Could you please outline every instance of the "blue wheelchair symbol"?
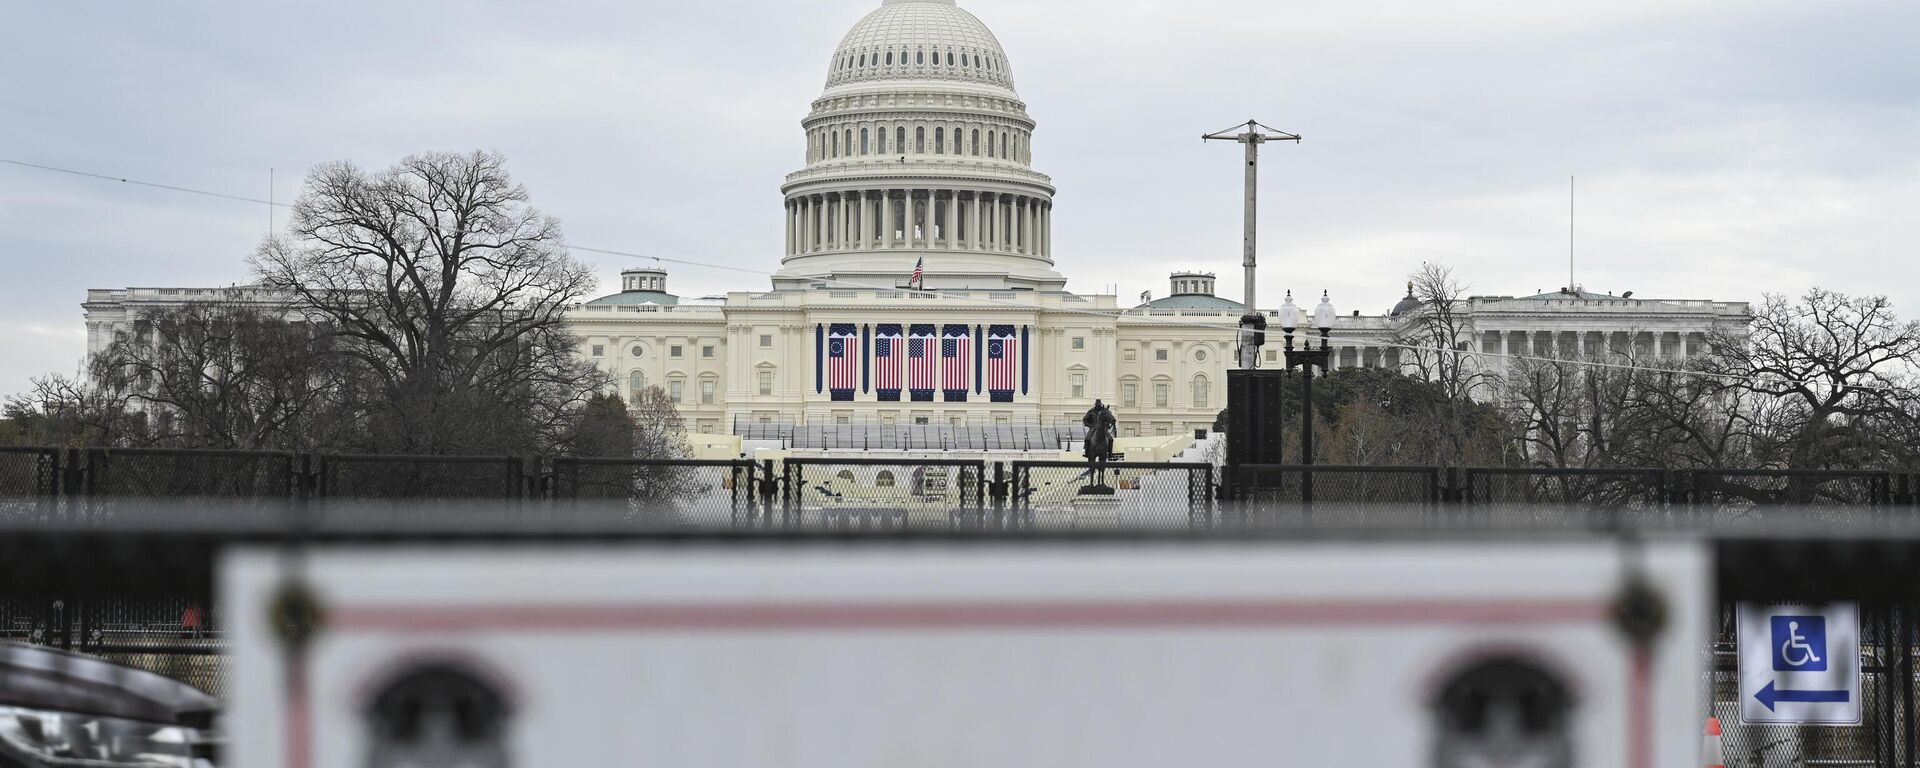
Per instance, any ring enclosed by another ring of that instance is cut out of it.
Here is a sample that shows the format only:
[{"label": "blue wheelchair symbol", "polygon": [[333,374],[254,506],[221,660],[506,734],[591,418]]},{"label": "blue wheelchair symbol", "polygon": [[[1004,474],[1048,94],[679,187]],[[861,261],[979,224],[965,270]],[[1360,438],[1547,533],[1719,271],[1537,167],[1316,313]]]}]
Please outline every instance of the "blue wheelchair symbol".
[{"label": "blue wheelchair symbol", "polygon": [[1825,624],[1825,616],[1784,615],[1770,617],[1773,670],[1778,671],[1824,671],[1828,669]]}]

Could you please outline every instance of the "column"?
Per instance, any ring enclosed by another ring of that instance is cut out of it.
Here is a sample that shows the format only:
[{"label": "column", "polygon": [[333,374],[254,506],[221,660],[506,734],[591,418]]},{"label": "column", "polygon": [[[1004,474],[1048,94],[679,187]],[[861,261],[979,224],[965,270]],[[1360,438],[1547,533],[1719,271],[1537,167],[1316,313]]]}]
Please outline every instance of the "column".
[{"label": "column", "polygon": [[839,210],[837,243],[840,250],[847,250],[853,248],[853,221],[854,217],[852,202],[854,192],[841,192],[836,195]]},{"label": "column", "polygon": [[1040,256],[1051,258],[1051,203],[1042,201],[1040,209],[1042,222],[1039,228],[1041,239]]},{"label": "column", "polygon": [[827,240],[831,234],[828,230],[828,215],[834,209],[828,203],[828,196],[822,195],[815,206],[818,210],[820,222],[820,250],[824,251],[831,247],[831,240]]},{"label": "column", "polygon": [[1508,332],[1503,330],[1494,332],[1499,336],[1499,353],[1503,356],[1510,355],[1509,348]]},{"label": "column", "polygon": [[1663,351],[1664,331],[1652,331],[1653,341],[1653,355],[1656,359],[1664,356]]},{"label": "column", "polygon": [[894,238],[894,222],[891,190],[882,190],[880,196],[882,232],[881,237],[882,248],[892,249],[895,245]]},{"label": "column", "polygon": [[950,249],[960,248],[958,207],[960,199],[958,192],[951,191],[947,192],[947,208],[944,222],[945,246]]},{"label": "column", "polygon": [[1690,332],[1681,332],[1678,337],[1679,345],[1679,354],[1682,359],[1690,358]]},{"label": "column", "polygon": [[800,199],[799,204],[799,224],[801,232],[801,248],[804,253],[812,250],[814,245],[813,212],[813,202],[811,196],[807,196]]},{"label": "column", "polygon": [[865,248],[868,243],[866,236],[869,227],[866,223],[866,189],[859,192],[854,192],[854,199],[859,205],[852,210],[852,248]]},{"label": "column", "polygon": [[971,194],[971,199],[968,208],[968,228],[966,232],[966,244],[969,249],[976,250],[981,249],[981,219],[979,210],[981,197],[980,193],[976,192]]},{"label": "column", "polygon": [[1576,331],[1576,355],[1582,359],[1586,358],[1586,331]]},{"label": "column", "polygon": [[794,211],[793,201],[789,199],[784,201],[783,208],[785,231],[785,254],[791,257],[795,252],[795,243],[794,239],[795,231],[793,210]]},{"label": "column", "polygon": [[1030,256],[1038,254],[1039,235],[1035,228],[1038,220],[1038,200],[1029,196],[1024,202],[1022,207],[1025,235],[1024,251]]}]

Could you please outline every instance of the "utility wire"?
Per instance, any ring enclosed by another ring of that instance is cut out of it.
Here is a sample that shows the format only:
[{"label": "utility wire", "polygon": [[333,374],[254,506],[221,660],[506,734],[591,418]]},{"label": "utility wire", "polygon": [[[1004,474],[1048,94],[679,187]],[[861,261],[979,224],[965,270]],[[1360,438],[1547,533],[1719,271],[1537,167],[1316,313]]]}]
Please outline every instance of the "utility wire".
[{"label": "utility wire", "polygon": [[[1598,368],[1700,377],[1740,382],[1762,382],[1767,380],[1757,376],[1654,367],[1630,363],[1617,363],[1600,360],[1560,358],[1482,351],[1460,350],[1371,337],[1342,336],[1337,339],[1347,346],[1429,352],[1450,355],[1528,361]],[[943,301],[1063,314],[1076,314],[1113,320],[1142,317],[1125,310],[1107,311],[1066,307],[1052,307],[1013,300],[954,295],[931,290],[877,285],[834,279],[817,279],[812,282],[834,287],[899,292],[929,297]],[[184,193],[292,209],[292,204],[166,184],[138,180],[5,158],[0,158],[1,163],[47,171]],[[568,245],[571,250],[767,277],[776,275],[771,271],[640,253],[632,251]],[[1237,323],[1219,323],[1156,317],[1156,322],[1171,326],[1233,331],[1241,330]],[[1855,389],[1870,391],[1900,391],[1899,387],[1879,387],[1856,385]],[[1792,384],[1805,383],[1782,378],[1774,380]]]}]

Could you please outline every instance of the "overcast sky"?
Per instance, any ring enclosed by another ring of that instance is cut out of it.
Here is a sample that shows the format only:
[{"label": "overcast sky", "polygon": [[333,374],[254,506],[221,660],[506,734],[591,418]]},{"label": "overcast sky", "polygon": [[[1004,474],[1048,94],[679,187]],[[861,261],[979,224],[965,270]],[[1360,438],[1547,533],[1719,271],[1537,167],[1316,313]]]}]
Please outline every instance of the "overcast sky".
[{"label": "overcast sky", "polygon": [[[1375,0],[1311,3],[1264,0],[960,0],[998,34],[1038,128],[1034,163],[1056,180],[1055,257],[1072,290],[1164,295],[1172,268],[1218,271],[1221,294],[1239,297],[1240,148],[1197,138],[1252,116],[1306,138],[1264,150],[1261,221],[1262,298],[1330,289],[1339,309],[1379,313],[1395,302],[1406,274],[1425,259],[1446,262],[1475,293],[1520,295],[1568,282],[1568,175],[1578,175],[1577,277],[1590,290],[1739,301],[1821,285],[1850,293],[1888,293],[1907,317],[1920,312],[1920,1]],[[256,197],[293,198],[308,167],[339,158],[377,169],[415,151],[496,148],[573,243],[771,271],[782,250],[780,178],[803,163],[802,119],[842,34],[879,0],[430,2],[339,0],[323,3],[21,2],[0,6],[0,157]],[[81,305],[86,288],[225,285],[250,280],[243,260],[269,227],[266,207],[0,166],[0,394],[22,390],[33,374],[76,371],[85,346]],[[751,275],[673,266],[670,285],[683,296],[767,287]],[[589,256],[610,292],[624,259]]]}]

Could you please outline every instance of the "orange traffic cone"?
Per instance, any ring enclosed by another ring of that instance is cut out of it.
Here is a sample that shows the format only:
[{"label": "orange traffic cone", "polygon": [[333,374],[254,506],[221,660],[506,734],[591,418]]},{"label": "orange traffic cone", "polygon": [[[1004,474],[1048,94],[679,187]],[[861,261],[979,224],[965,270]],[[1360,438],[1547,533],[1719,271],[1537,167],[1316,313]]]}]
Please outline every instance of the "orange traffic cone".
[{"label": "orange traffic cone", "polygon": [[1722,743],[1722,734],[1720,720],[1716,717],[1710,717],[1706,720],[1702,751],[1702,765],[1706,768],[1726,768]]}]

